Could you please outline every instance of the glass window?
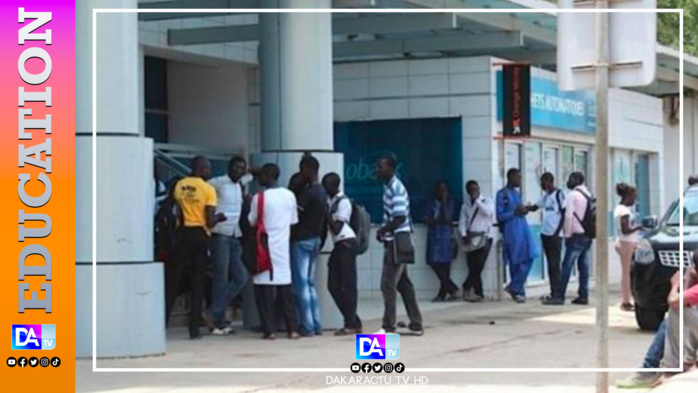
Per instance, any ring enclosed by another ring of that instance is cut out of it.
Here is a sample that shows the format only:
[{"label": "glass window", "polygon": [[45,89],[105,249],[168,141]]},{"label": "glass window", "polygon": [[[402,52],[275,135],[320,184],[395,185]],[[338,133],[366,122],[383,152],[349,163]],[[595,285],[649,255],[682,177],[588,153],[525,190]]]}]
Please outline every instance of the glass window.
[{"label": "glass window", "polygon": [[[698,226],[698,192],[689,192],[684,195],[684,204],[683,208],[684,226]],[[680,217],[679,215],[681,210],[679,204],[677,203],[672,205],[673,209],[666,224],[672,226],[679,226],[680,221]]]},{"label": "glass window", "polygon": [[525,144],[525,159],[524,184],[524,201],[534,203],[540,198],[541,192],[539,184],[539,180],[542,173],[541,148],[540,143],[529,143],[531,142]]},{"label": "glass window", "polygon": [[552,173],[558,183],[560,183],[560,179],[558,179],[558,149],[554,147],[550,147],[546,146],[543,150],[543,172],[548,172]]},{"label": "glass window", "polygon": [[575,156],[574,165],[575,171],[582,172],[587,179],[591,178],[590,177],[588,171],[588,153],[585,151],[576,151]]},{"label": "glass window", "polygon": [[145,124],[145,136],[152,138],[157,143],[168,143],[168,112],[167,89],[167,60],[160,58],[146,56],[144,63]]},{"label": "glass window", "polygon": [[566,180],[573,171],[574,173],[574,163],[573,148],[569,146],[564,146],[562,149],[562,171],[561,178]]}]

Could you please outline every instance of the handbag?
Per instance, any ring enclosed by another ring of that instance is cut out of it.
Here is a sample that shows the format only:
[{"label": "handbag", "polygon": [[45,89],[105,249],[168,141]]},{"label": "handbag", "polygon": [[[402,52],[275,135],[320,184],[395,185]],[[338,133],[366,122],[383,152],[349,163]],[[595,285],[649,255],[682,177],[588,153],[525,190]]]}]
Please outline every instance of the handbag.
[{"label": "handbag", "polygon": [[397,232],[394,236],[393,247],[394,259],[395,263],[414,264],[415,258],[415,253],[413,244],[412,240],[412,236],[411,232]]},{"label": "handbag", "polygon": [[463,245],[463,251],[466,253],[472,252],[482,248],[486,245],[487,241],[487,232],[474,232],[469,230],[473,223],[479,212],[479,208],[476,208],[468,226],[467,234],[469,235],[470,242]]},{"label": "handbag", "polygon": [[257,218],[254,229],[255,241],[255,262],[253,265],[252,273],[255,275],[268,271],[270,272],[270,280],[273,280],[273,267],[270,254],[268,242],[268,235],[265,228],[263,219],[264,217],[264,203],[265,205],[264,191],[260,191],[257,195]]}]

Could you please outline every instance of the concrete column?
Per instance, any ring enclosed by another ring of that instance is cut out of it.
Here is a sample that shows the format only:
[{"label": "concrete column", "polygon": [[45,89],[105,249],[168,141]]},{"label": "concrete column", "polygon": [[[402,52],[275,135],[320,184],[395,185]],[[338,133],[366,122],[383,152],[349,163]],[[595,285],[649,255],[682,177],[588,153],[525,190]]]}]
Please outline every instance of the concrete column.
[{"label": "concrete column", "polygon": [[[137,17],[135,13],[97,14],[96,97],[92,93],[92,8],[137,8],[137,0],[87,0],[76,3],[76,353],[79,358],[92,355],[92,333],[97,335],[97,357],[143,356],[165,353],[164,302],[164,282],[162,264],[153,261],[153,210],[154,196],[152,139],[143,138],[139,132],[139,111]],[[92,332],[92,230],[92,204],[96,202],[97,330]],[[93,128],[92,99],[96,99],[96,171],[96,186],[92,183]],[[92,201],[92,186],[96,187],[97,199]]]},{"label": "concrete column", "polygon": [[[252,156],[252,163],[257,166],[270,162],[277,163],[282,170],[280,184],[286,185],[291,175],[297,171],[303,152],[311,152],[321,163],[321,174],[333,171],[343,175],[343,153],[334,153],[333,136],[333,98],[331,13],[283,13],[279,14],[260,14],[261,33],[259,51],[261,78],[261,100],[262,130],[261,153]],[[315,280],[318,291],[324,328],[341,328],[344,323],[327,289],[327,259],[325,254],[318,263]],[[331,8],[331,0],[262,0],[264,8]]]},{"label": "concrete column", "polygon": [[[331,13],[268,13],[260,15],[261,36],[259,50],[261,75],[262,151],[317,150],[333,150],[333,99]],[[331,8],[331,0],[263,0],[262,5],[266,8]]]}]

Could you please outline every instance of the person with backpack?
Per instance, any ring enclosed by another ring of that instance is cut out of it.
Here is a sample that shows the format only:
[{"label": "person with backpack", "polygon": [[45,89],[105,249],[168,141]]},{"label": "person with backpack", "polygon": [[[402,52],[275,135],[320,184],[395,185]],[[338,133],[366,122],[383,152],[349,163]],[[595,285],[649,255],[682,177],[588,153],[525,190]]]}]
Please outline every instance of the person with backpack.
[{"label": "person with backpack", "polygon": [[495,205],[491,198],[482,195],[479,184],[474,180],[469,180],[465,187],[467,195],[464,199],[459,220],[459,232],[463,240],[468,268],[468,275],[463,285],[463,297],[465,301],[478,303],[484,301],[484,294],[481,276],[490,253],[493,242],[491,230],[495,215]]},{"label": "person with backpack", "polygon": [[541,241],[547,262],[549,283],[551,291],[547,298],[553,298],[558,290],[560,279],[561,263],[562,241],[562,232],[564,223],[565,207],[565,195],[563,191],[555,186],[554,177],[552,173],[546,172],[540,177],[540,183],[544,194],[536,204],[529,207],[529,211],[536,211],[542,208],[542,218]]},{"label": "person with backpack", "polygon": [[291,226],[298,222],[297,206],[294,194],[287,189],[277,186],[280,172],[278,165],[268,163],[262,167],[258,181],[263,190],[257,193],[252,200],[248,220],[256,232],[256,260],[253,269],[253,277],[255,297],[263,331],[263,339],[272,340],[276,338],[276,316],[278,307],[285,320],[289,340],[300,338],[298,331],[299,323],[291,285],[292,280],[290,262],[290,246]]},{"label": "person with backpack", "polygon": [[357,239],[356,231],[351,226],[352,216],[356,213],[349,198],[340,189],[341,179],[337,173],[332,172],[325,175],[322,180],[322,184],[328,196],[328,205],[329,211],[327,217],[328,227],[334,246],[328,262],[328,289],[334,301],[344,318],[344,327],[335,332],[335,336],[342,336],[362,333],[362,323],[357,314],[357,303],[358,297],[356,260],[359,245]]},{"label": "person with backpack", "polygon": [[574,264],[577,264],[579,279],[578,297],[573,300],[571,304],[580,305],[588,305],[589,264],[589,251],[595,237],[596,213],[596,199],[584,184],[585,178],[581,172],[574,172],[569,175],[567,186],[571,191],[567,197],[563,228],[563,232],[565,239],[565,254],[563,260],[559,286],[557,292],[552,297],[542,299],[542,305],[564,305],[566,291]]},{"label": "person with backpack", "polygon": [[460,297],[459,288],[450,278],[451,263],[455,258],[458,250],[453,228],[455,209],[454,202],[450,197],[448,185],[445,181],[438,181],[435,186],[433,198],[427,205],[424,220],[428,227],[427,240],[426,262],[432,268],[440,282],[439,292],[432,302],[454,301]]},{"label": "person with backpack", "polygon": [[496,206],[497,218],[502,234],[504,260],[509,267],[511,279],[505,290],[516,303],[526,303],[525,283],[534,260],[540,254],[537,245],[533,238],[525,216],[528,214],[528,207],[523,204],[519,188],[521,187],[522,179],[521,171],[516,168],[512,168],[507,171],[507,185],[496,194]]}]

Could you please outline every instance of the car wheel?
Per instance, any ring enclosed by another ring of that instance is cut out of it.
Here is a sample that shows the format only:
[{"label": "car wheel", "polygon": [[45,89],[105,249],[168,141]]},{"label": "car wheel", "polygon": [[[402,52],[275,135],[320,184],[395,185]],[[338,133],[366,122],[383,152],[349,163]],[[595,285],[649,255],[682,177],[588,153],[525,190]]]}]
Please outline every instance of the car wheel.
[{"label": "car wheel", "polygon": [[650,331],[656,331],[659,327],[661,323],[664,319],[666,311],[661,309],[653,308],[648,308],[640,306],[636,304],[635,307],[635,315],[637,323],[641,330]]}]

